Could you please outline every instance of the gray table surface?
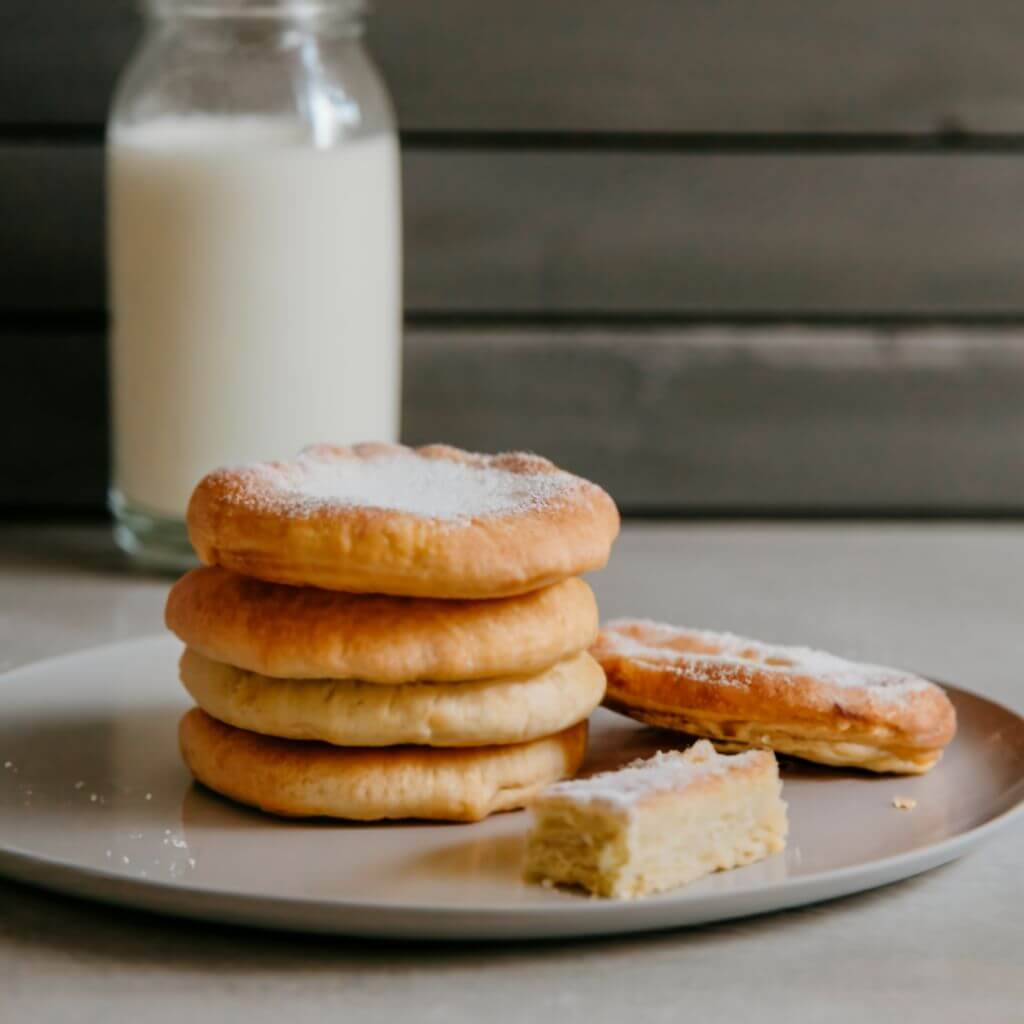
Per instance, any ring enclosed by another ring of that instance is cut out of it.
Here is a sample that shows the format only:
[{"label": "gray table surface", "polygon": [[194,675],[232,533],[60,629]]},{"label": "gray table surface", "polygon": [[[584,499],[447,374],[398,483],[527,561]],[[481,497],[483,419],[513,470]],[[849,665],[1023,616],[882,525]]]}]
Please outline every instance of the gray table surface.
[{"label": "gray table surface", "polygon": [[[0,1021],[152,1022],[239,1021],[444,1021],[672,1022],[699,1014],[760,1021],[954,1021],[1024,1021],[1024,820],[966,859],[888,888],[800,910],[699,929],[635,937],[537,944],[407,945],[255,932],[165,919],[78,902],[0,880]],[[1012,524],[672,524],[629,525],[616,548],[611,567],[593,579],[604,615],[645,615],[814,645],[910,667],[982,692],[1024,712],[1021,617],[1024,600],[1024,526]],[[167,580],[129,571],[114,554],[102,527],[6,527],[0,530],[0,670],[64,651],[159,631]]]}]

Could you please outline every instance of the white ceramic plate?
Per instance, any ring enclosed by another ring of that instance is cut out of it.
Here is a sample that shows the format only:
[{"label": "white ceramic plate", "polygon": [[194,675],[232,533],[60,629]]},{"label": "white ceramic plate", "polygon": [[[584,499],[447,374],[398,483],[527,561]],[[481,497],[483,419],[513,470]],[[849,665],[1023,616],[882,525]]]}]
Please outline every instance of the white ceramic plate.
[{"label": "white ceramic plate", "polygon": [[[893,778],[787,764],[784,775],[792,831],[786,853],[660,896],[629,902],[594,900],[523,883],[519,876],[528,816],[520,811],[471,825],[397,823],[379,826],[280,821],[222,799],[192,784],[176,753],[176,723],[189,702],[176,680],[177,643],[159,636],[30,665],[0,677],[0,871],[18,879],[86,897],[190,917],[284,928],[400,938],[531,938],[639,931],[701,923],[806,904],[889,883],[954,859],[997,829],[1024,803],[1024,719],[965,690],[949,689],[959,714],[959,735],[938,767],[924,778]],[[594,719],[589,767],[607,767],[679,741],[602,710]],[[918,801],[912,812],[893,808],[895,795]]]}]

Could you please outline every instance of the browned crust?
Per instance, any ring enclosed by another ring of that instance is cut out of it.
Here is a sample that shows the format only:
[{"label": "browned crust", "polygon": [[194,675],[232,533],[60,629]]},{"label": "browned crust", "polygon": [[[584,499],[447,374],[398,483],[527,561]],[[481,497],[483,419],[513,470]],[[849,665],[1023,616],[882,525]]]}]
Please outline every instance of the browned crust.
[{"label": "browned crust", "polygon": [[166,605],[165,624],[186,644],[211,659],[272,677],[356,679],[383,684],[460,681],[539,672],[589,645],[597,636],[598,615],[593,593],[584,581],[573,578],[529,594],[483,602],[350,594],[307,587],[290,587],[245,577],[219,567],[204,567],[186,574],[172,588]]},{"label": "browned crust", "polygon": [[708,739],[721,753],[734,753],[759,748],[826,765],[861,768],[876,772],[904,774],[922,774],[931,769],[942,756],[943,748],[918,748],[902,747],[891,742],[884,729],[853,737],[847,735],[840,738],[828,725],[814,730],[805,726],[794,728],[791,723],[776,721],[771,722],[719,719],[705,713],[693,717],[675,712],[634,707],[607,698],[604,703],[607,708],[654,727]]},{"label": "browned crust", "polygon": [[577,773],[586,749],[587,723],[583,722],[555,735],[517,745],[437,750],[419,747],[398,747],[381,749],[340,748],[316,742],[285,740],[255,734],[221,723],[196,707],[184,714],[179,727],[179,744],[184,761],[197,780],[225,796],[274,814],[292,817],[333,817],[355,820],[416,818],[473,822],[496,812],[524,806],[547,784]]},{"label": "browned crust", "polygon": [[[956,733],[955,709],[941,688],[932,684],[909,693],[900,701],[877,701],[868,687],[840,687],[799,672],[759,671],[755,663],[746,664],[740,677],[729,666],[710,661],[700,663],[700,679],[686,673],[687,661],[654,662],[628,656],[616,651],[615,636],[603,630],[591,652],[604,668],[608,681],[606,706],[648,723],[739,745],[759,743],[783,751],[783,746],[773,741],[773,736],[873,747],[927,770]],[[633,636],[654,647],[658,641],[637,623]],[[811,754],[796,754],[817,761]]]},{"label": "browned crust", "polygon": [[[280,501],[254,502],[250,491],[242,501],[246,469],[223,469],[207,475],[192,494],[187,515],[190,538],[202,562],[273,582],[355,592],[443,598],[487,598],[519,594],[604,566],[619,528],[619,515],[613,501],[600,487],[579,478],[565,494],[529,511],[456,521],[439,521],[398,511],[363,507],[282,508]],[[439,444],[412,449],[392,444],[344,446],[319,445],[311,449],[318,458],[368,459],[392,452],[414,452],[424,459],[441,459],[516,473],[560,473],[550,461],[520,452],[486,457]],[[296,463],[271,463],[279,472],[297,472]]]}]

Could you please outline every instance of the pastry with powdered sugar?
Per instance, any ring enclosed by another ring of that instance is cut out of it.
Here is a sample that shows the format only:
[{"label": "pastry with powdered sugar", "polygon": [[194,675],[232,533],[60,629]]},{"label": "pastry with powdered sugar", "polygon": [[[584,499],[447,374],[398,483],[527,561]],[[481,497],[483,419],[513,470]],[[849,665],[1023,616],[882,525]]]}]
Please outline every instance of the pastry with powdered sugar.
[{"label": "pastry with powdered sugar", "polygon": [[773,645],[730,634],[680,627],[638,619],[623,619],[606,623],[592,651],[609,678],[605,706],[651,725],[711,739],[721,751],[759,747],[823,764],[856,767],[878,772],[921,774],[933,767],[956,732],[956,712],[942,688],[910,672],[852,661],[806,647]]},{"label": "pastry with powdered sugar", "polygon": [[680,886],[714,872],[750,864],[784,849],[788,825],[776,758],[769,751],[751,751],[731,756],[719,754],[708,741],[700,741],[685,751],[668,751],[592,777],[549,785],[531,805],[535,823],[527,842],[526,875],[529,880],[582,887],[597,896],[631,898]]},{"label": "pastry with powdered sugar", "polygon": [[352,446],[321,444],[308,447],[293,461],[259,463],[217,470],[204,477],[193,492],[187,513],[188,535],[201,561],[266,581],[352,592],[422,597],[483,599],[521,594],[604,566],[620,526],[616,504],[600,486],[561,470],[544,457],[524,453],[474,454],[444,444],[414,448],[374,442]]}]

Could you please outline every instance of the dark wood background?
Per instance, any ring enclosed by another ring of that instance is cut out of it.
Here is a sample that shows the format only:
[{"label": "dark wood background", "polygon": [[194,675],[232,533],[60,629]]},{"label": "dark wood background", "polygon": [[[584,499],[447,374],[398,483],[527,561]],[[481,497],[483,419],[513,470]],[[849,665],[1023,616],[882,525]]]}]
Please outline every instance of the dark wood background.
[{"label": "dark wood background", "polygon": [[[725,0],[520,0],[515,4],[461,0],[377,0],[369,42],[393,91],[403,134],[407,304],[405,434],[411,443],[439,439],[482,449],[531,447],[605,483],[627,510],[643,513],[1018,513],[1024,505],[1024,6],[1004,0],[839,0],[830,4]],[[0,18],[0,505],[7,513],[100,509],[106,475],[102,127],[111,86],[139,28],[128,0],[4,0]]]}]

